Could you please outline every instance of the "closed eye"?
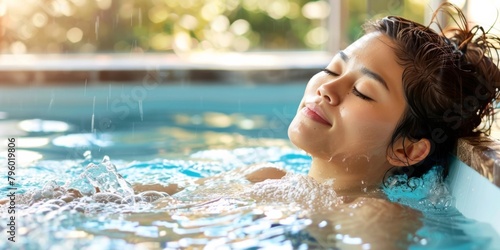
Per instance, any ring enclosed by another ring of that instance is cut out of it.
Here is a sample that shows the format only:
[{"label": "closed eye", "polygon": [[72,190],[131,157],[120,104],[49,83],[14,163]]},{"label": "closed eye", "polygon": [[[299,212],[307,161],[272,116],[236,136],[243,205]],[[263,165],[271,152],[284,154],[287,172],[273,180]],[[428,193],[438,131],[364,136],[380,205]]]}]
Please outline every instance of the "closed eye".
[{"label": "closed eye", "polygon": [[[356,87],[353,87],[352,92],[354,95],[364,100],[369,101],[374,101],[373,99],[365,95],[358,90],[357,89]],[[341,75],[339,74],[334,72],[326,68],[325,68],[321,70],[329,75],[334,76],[336,77]]]},{"label": "closed eye", "polygon": [[356,87],[353,87],[352,92],[354,95],[359,97],[360,98],[364,100],[370,101],[374,101],[373,99],[365,95],[358,91]]},{"label": "closed eye", "polygon": [[326,68],[322,69],[321,71],[333,76],[339,76],[340,74],[334,72]]}]

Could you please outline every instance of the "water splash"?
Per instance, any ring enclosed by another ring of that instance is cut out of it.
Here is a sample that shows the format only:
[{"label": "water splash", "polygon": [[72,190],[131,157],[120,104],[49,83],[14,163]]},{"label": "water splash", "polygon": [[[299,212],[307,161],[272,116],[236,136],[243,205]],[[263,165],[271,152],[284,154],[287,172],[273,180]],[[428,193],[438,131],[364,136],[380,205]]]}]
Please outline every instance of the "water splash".
[{"label": "water splash", "polygon": [[442,180],[442,167],[435,166],[421,177],[413,177],[409,178],[405,174],[389,176],[385,181],[384,190],[390,200],[396,202],[402,203],[418,210],[425,211],[445,210],[454,206],[454,199],[447,186]]},{"label": "water splash", "polygon": [[134,194],[131,184],[127,182],[124,178],[120,176],[117,172],[116,166],[111,162],[108,156],[105,156],[100,164],[89,164],[83,174],[89,181],[93,186],[99,188],[103,192],[108,192],[113,193],[120,194],[125,197],[130,196]]},{"label": "water splash", "polygon": [[88,150],[83,153],[84,161],[88,163],[87,164],[91,162],[92,162],[93,159],[92,154],[90,150]]},{"label": "water splash", "polygon": [[[104,193],[116,194],[123,198],[129,198],[134,195],[134,192],[131,184],[126,181],[117,171],[116,167],[110,160],[109,156],[104,156],[103,160],[99,164],[89,163],[83,172],[79,176],[79,177],[69,182],[65,186],[66,189],[75,189],[80,191],[84,195],[93,195],[98,191]],[[91,155],[89,151],[85,152],[86,160],[91,160]],[[130,199],[131,203],[134,199]]]},{"label": "water splash", "polygon": [[[315,195],[306,191],[321,187],[299,175],[286,177],[289,184],[278,180],[253,188],[254,195],[264,194],[262,200],[227,196],[201,201],[194,200],[190,192],[178,196],[150,190],[133,196],[129,182],[148,182],[179,183],[176,178],[185,170],[195,171],[204,176],[210,176],[227,171],[231,168],[262,161],[276,161],[297,166],[310,165],[310,157],[300,152],[274,149],[250,148],[240,148],[225,152],[209,150],[194,155],[211,159],[197,162],[193,160],[188,161],[159,159],[149,162],[133,162],[125,167],[115,166],[107,156],[100,162],[95,162],[90,151],[84,152],[84,162],[73,162],[67,175],[57,175],[59,180],[46,182],[35,192],[30,206],[19,203],[19,236],[18,249],[38,249],[49,244],[65,249],[82,248],[82,243],[97,249],[104,245],[122,249],[133,249],[134,245],[118,245],[124,242],[151,242],[162,246],[185,248],[221,247],[234,248],[261,248],[310,249],[339,248],[338,243],[357,243],[349,247],[365,247],[354,238],[361,229],[368,228],[370,236],[380,234],[382,239],[391,234],[384,230],[372,230],[381,227],[372,223],[372,227],[367,227],[374,216],[361,221],[356,215],[362,213],[371,203],[340,206],[343,210],[322,212],[311,218],[296,200],[305,200],[305,206],[317,206],[316,202],[325,202],[324,192],[329,193],[327,185]],[[469,231],[462,231],[464,218],[449,214],[446,209],[439,218],[454,223],[442,225],[436,218],[424,218],[424,226],[416,235],[406,229],[399,232],[404,236],[398,239],[405,244],[412,243],[411,249],[437,249],[441,246],[458,247],[472,246],[476,249],[489,249],[491,238],[484,234],[470,235]],[[382,213],[388,220],[384,225],[394,231],[393,223],[397,222],[413,224],[405,218],[400,220],[396,213]],[[223,194],[233,183],[223,181],[217,186],[198,188],[206,192],[217,191]],[[412,192],[412,188],[428,184],[426,179],[407,179],[403,186]],[[435,198],[447,193],[445,188],[434,186]],[[69,175],[72,179],[62,187],[59,182]],[[4,241],[0,241],[0,249],[11,249]],[[76,196],[70,189],[78,189],[84,196]],[[339,231],[352,228],[353,234]],[[441,239],[445,239],[450,245],[443,245]],[[397,189],[399,185],[392,185],[390,189]],[[423,191],[417,200],[427,194]],[[55,171],[55,166],[50,166],[50,171]],[[5,225],[0,225],[1,230],[5,230]],[[379,212],[384,210],[373,207]],[[283,195],[277,200],[277,194]],[[165,179],[159,180],[161,174]],[[61,161],[54,164],[61,165]]]}]

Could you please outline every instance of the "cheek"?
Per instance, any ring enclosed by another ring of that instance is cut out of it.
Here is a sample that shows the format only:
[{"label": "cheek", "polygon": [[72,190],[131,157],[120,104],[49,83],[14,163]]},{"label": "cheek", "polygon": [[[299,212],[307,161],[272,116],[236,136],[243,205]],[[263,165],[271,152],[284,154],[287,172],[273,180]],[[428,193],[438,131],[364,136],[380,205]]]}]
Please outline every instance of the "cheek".
[{"label": "cheek", "polygon": [[309,95],[315,95],[315,94],[317,90],[321,85],[323,83],[327,81],[319,75],[319,73],[315,75],[309,80],[307,84],[304,92],[304,96]]},{"label": "cheek", "polygon": [[352,138],[351,143],[368,150],[377,153],[381,150],[385,150],[391,137],[397,122],[397,119],[389,119],[377,110],[358,108],[360,109],[352,110],[349,112],[345,111],[341,111],[341,115],[346,122],[344,125],[348,126],[346,129],[346,133]]},{"label": "cheek", "polygon": [[309,122],[305,122],[303,117],[299,114],[297,114],[290,124],[288,128],[288,136],[291,142],[296,146],[304,150],[309,153],[317,151],[322,151],[324,147],[326,147],[328,143],[324,139],[329,137],[325,135],[324,128],[316,127]]},{"label": "cheek", "polygon": [[305,126],[302,122],[299,116],[301,115],[297,114],[294,118],[290,124],[288,128],[288,136],[291,142],[297,146],[301,148],[302,148],[302,144],[304,144],[305,138],[306,136],[307,138],[309,133]]}]

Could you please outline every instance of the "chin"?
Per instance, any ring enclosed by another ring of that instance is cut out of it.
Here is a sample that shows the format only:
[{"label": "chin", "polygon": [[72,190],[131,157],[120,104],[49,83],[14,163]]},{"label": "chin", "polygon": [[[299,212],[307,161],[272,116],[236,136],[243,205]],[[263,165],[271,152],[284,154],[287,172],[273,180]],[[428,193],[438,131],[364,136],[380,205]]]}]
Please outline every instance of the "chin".
[{"label": "chin", "polygon": [[299,146],[296,143],[298,134],[297,136],[298,131],[295,131],[298,129],[292,124],[294,124],[293,121],[292,122],[289,126],[287,132],[288,137],[291,142],[296,146]]},{"label": "chin", "polygon": [[304,137],[304,130],[303,132],[301,128],[302,126],[301,122],[301,117],[299,117],[299,114],[296,114],[294,118],[288,127],[287,133],[289,138],[291,142],[297,146],[299,146],[295,143],[300,140],[301,140],[301,137]]},{"label": "chin", "polygon": [[311,150],[311,148],[315,146],[311,144],[312,138],[307,136],[307,133],[306,133],[300,129],[300,123],[293,120],[288,129],[288,137],[292,144],[309,154],[315,150]]}]

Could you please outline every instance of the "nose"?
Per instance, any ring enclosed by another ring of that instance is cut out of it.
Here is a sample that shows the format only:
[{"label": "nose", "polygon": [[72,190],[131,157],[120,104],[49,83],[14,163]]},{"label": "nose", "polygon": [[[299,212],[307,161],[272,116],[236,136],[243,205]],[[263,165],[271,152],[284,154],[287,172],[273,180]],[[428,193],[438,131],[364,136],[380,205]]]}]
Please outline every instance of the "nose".
[{"label": "nose", "polygon": [[339,105],[340,103],[340,97],[338,91],[339,90],[336,90],[335,84],[329,83],[325,83],[320,86],[317,90],[317,95],[321,97],[325,102],[331,105]]}]

